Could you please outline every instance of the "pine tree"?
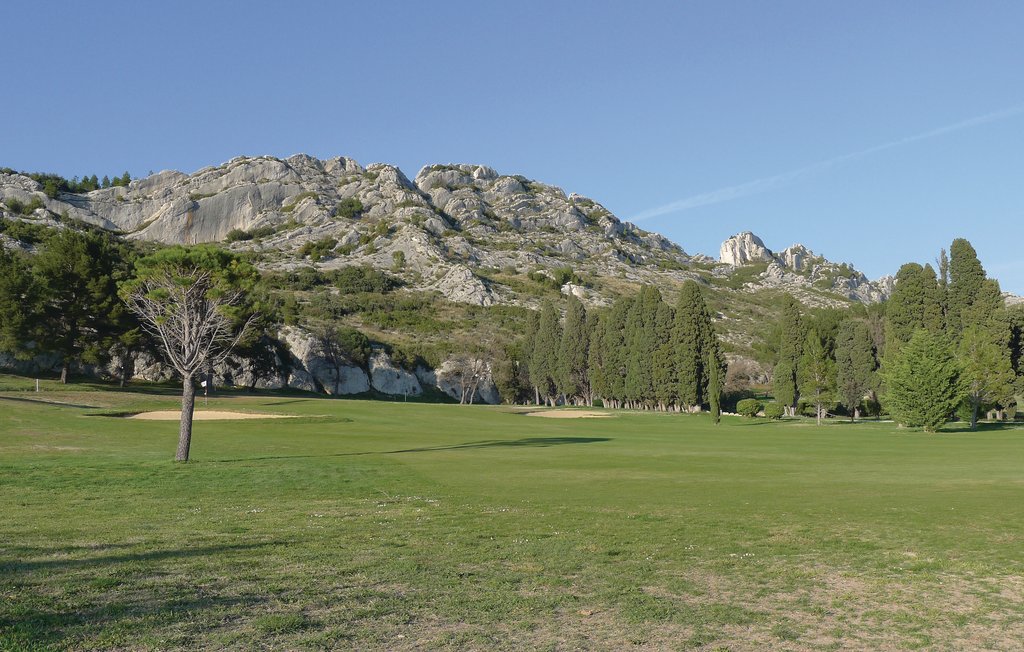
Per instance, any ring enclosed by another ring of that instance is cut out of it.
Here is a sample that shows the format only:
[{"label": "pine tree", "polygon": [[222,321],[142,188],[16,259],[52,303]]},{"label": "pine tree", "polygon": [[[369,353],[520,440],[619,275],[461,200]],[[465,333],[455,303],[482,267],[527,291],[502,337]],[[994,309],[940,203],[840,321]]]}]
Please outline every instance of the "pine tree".
[{"label": "pine tree", "polygon": [[960,369],[951,351],[951,346],[944,335],[922,328],[915,331],[908,342],[884,361],[881,374],[885,384],[885,404],[896,421],[903,426],[921,427],[930,432],[934,432],[944,424],[964,395],[960,379]]},{"label": "pine tree", "polygon": [[33,259],[33,267],[41,289],[42,303],[39,344],[45,350],[58,354],[62,360],[61,382],[66,382],[72,364],[81,361],[99,363],[105,359],[116,335],[115,318],[123,308],[117,294],[117,282],[126,275],[127,258],[109,235],[92,232],[84,233],[66,229],[50,237],[46,242],[42,252]]},{"label": "pine tree", "polygon": [[599,348],[601,361],[602,397],[611,403],[613,407],[619,407],[626,399],[626,391],[625,382],[629,361],[626,333],[626,322],[633,309],[634,299],[624,297],[617,300],[610,309],[602,315],[602,323],[598,330],[599,338]]},{"label": "pine tree", "polygon": [[860,321],[848,320],[841,326],[837,337],[835,354],[836,366],[836,381],[838,397],[850,414],[851,421],[858,417],[860,404],[868,393],[876,387],[875,373],[876,363],[873,341],[867,325]]},{"label": "pine tree", "polygon": [[36,337],[42,316],[41,313],[40,288],[31,272],[31,267],[20,252],[10,251],[0,246],[0,352],[8,353],[17,358],[29,358],[34,352],[27,347]]},{"label": "pine tree", "polygon": [[101,185],[102,188],[108,188],[111,186],[111,182],[109,176],[105,175],[104,176]]},{"label": "pine tree", "polygon": [[816,330],[811,330],[808,334],[805,341],[799,367],[799,391],[802,397],[815,407],[817,424],[820,425],[822,418],[831,402],[834,389],[834,369],[833,364],[826,351]]},{"label": "pine tree", "polygon": [[960,366],[963,384],[971,413],[971,430],[976,430],[979,410],[987,404],[1008,403],[1013,395],[1015,376],[1011,365],[1010,350],[998,344],[990,333],[977,326],[971,325],[963,331],[957,352],[957,360]]},{"label": "pine tree", "polygon": [[787,360],[780,360],[773,369],[772,382],[772,390],[774,398],[777,402],[784,406],[787,412],[791,415],[793,414],[793,407],[796,403],[798,394],[794,371],[791,363]]}]

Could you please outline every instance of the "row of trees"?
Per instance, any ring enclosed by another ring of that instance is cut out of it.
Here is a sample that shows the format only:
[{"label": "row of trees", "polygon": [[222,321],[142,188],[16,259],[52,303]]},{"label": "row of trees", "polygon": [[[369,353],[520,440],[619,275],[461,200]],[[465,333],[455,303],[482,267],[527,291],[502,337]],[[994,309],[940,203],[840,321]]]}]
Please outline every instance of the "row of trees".
[{"label": "row of trees", "polygon": [[534,403],[592,405],[599,398],[606,407],[667,410],[696,410],[704,406],[717,406],[725,364],[724,357],[699,285],[691,281],[684,284],[674,307],[665,302],[657,288],[644,285],[635,296],[619,298],[608,310],[589,312],[576,297],[570,296],[563,320],[552,302],[545,302],[540,311],[530,314],[522,342],[516,348],[516,375],[504,390],[507,396],[532,397]]},{"label": "row of trees", "polygon": [[[59,193],[84,193],[103,188],[128,186],[132,179],[130,173],[126,171],[120,176],[109,177],[105,175],[101,180],[97,175],[85,175],[80,178],[76,176],[70,179],[51,173],[30,173],[16,172],[28,176],[42,185],[42,190],[48,197],[53,198],[57,197]],[[11,174],[17,171],[10,168],[0,168],[0,172]]]},{"label": "row of trees", "polygon": [[988,278],[970,242],[961,238],[939,256],[939,274],[932,266],[910,263],[900,268],[894,291],[888,302],[876,308],[807,314],[795,300],[787,299],[773,333],[767,338],[773,364],[773,395],[793,415],[800,405],[810,406],[819,420],[832,408],[841,405],[853,419],[866,407],[877,410],[880,402],[901,424],[935,430],[957,410],[975,427],[982,409],[1002,409],[1014,403],[1019,387],[1022,313],[1006,310],[997,281]]}]

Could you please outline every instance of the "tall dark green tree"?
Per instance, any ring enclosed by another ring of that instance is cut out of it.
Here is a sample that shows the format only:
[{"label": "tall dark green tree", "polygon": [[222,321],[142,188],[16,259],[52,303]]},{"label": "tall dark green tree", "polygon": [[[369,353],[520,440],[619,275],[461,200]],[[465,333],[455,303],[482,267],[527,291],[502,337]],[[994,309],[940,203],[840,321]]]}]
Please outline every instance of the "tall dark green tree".
[{"label": "tall dark green tree", "polygon": [[678,396],[678,386],[676,368],[675,346],[672,338],[675,325],[675,317],[673,308],[662,301],[657,308],[654,327],[655,347],[650,363],[652,372],[653,398],[660,410],[667,410],[669,406],[675,404]]},{"label": "tall dark green tree", "polygon": [[561,341],[561,332],[558,313],[553,303],[545,300],[540,312],[537,332],[530,360],[530,376],[533,383],[538,389],[542,400],[549,404],[555,405],[558,391],[558,354]]},{"label": "tall dark green tree", "polygon": [[721,396],[722,388],[720,362],[717,356],[713,352],[709,354],[708,364],[709,372],[708,399],[709,407],[713,420],[716,425],[720,423],[721,415]]},{"label": "tall dark green tree", "polygon": [[826,413],[829,405],[832,401],[834,390],[834,366],[816,330],[810,330],[807,335],[800,360],[798,377],[800,394],[809,404],[815,406],[816,420],[819,426]]},{"label": "tall dark green tree", "polygon": [[950,248],[948,296],[948,321],[951,332],[957,335],[970,325],[980,325],[986,322],[992,311],[1002,307],[1001,294],[996,283],[989,281],[975,250],[969,241],[962,238],[954,239]]},{"label": "tall dark green tree", "polygon": [[568,399],[574,400],[577,404],[586,402],[590,392],[590,382],[588,370],[589,338],[587,330],[587,313],[581,301],[576,296],[570,296],[568,303],[559,351],[559,363],[558,376],[560,392]]},{"label": "tall dark green tree", "polygon": [[41,292],[42,304],[37,343],[41,349],[59,354],[61,362],[61,382],[66,382],[71,367],[75,362],[101,363],[115,341],[118,314],[125,309],[117,297],[117,283],[129,274],[125,268],[128,258],[123,247],[108,234],[91,231],[84,233],[65,228],[49,238],[33,261],[33,267]]},{"label": "tall dark green tree", "polygon": [[676,359],[675,364],[678,383],[678,399],[684,409],[699,409],[707,400],[707,390],[710,374],[708,363],[713,353],[716,360],[721,361],[721,355],[711,316],[699,287],[694,281],[687,281],[681,289],[675,312],[674,340],[676,347]]},{"label": "tall dark green tree", "polygon": [[842,324],[837,335],[835,352],[836,370],[836,386],[839,399],[849,412],[851,421],[858,417],[862,401],[877,385],[875,352],[872,337],[867,324],[858,320],[847,320]]},{"label": "tall dark green tree", "polygon": [[653,399],[654,389],[651,361],[657,346],[655,328],[658,306],[663,302],[660,292],[652,286],[642,286],[626,322],[626,332],[628,355],[627,372],[625,382],[626,398],[634,408],[648,406]]},{"label": "tall dark green tree", "polygon": [[37,339],[41,317],[40,290],[25,256],[19,252],[6,250],[0,245],[0,351],[10,354],[20,359],[31,357],[33,350],[28,347]]},{"label": "tall dark green tree", "polygon": [[939,286],[934,270],[930,265],[921,266],[917,263],[909,263],[902,266],[896,275],[896,283],[892,294],[886,303],[886,349],[897,348],[910,339],[915,330],[923,328],[936,333],[943,331],[944,321]]},{"label": "tall dark green tree", "polygon": [[902,426],[921,427],[930,432],[936,432],[947,420],[965,394],[960,377],[960,368],[952,353],[952,347],[946,336],[920,327],[912,335],[909,341],[894,352],[888,352],[881,371],[885,385],[884,402],[893,417]]},{"label": "tall dark green tree", "polygon": [[773,371],[773,389],[776,400],[786,407],[789,414],[793,415],[800,397],[798,380],[800,364],[806,335],[800,305],[793,297],[787,295],[784,299],[779,324],[780,335],[778,361]]}]

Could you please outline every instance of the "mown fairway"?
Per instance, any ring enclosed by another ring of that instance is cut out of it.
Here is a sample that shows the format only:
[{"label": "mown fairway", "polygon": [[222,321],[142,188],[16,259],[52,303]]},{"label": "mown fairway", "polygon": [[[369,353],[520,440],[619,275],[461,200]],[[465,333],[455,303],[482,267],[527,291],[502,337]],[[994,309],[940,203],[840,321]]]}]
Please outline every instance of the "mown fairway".
[{"label": "mown fairway", "polygon": [[296,420],[196,422],[191,464],[174,464],[177,423],[125,420],[96,412],[174,407],[174,396],[95,392],[8,392],[0,400],[0,648],[7,649],[790,649],[1014,649],[1024,636],[1024,430],[1010,427],[932,435],[897,430],[888,424],[810,426],[727,419],[717,428],[704,417],[629,413],[603,419],[546,419],[513,414],[509,409],[296,398],[287,396],[217,398],[209,408],[304,415]]}]

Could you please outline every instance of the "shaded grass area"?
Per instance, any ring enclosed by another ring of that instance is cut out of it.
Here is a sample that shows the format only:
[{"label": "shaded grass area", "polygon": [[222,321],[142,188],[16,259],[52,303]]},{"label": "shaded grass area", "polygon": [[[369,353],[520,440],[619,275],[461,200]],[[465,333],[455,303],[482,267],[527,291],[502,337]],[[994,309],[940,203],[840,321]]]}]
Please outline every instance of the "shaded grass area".
[{"label": "shaded grass area", "polygon": [[174,407],[174,396],[92,390],[14,394],[0,400],[0,649],[623,649],[1012,649],[1024,636],[1024,431],[1008,427],[927,435],[873,423],[814,425],[726,419],[717,427],[701,416],[621,413],[610,419],[536,420],[498,408],[264,396],[211,398],[209,409],[277,412],[304,417],[288,420],[196,422],[191,464],[172,463],[177,423],[131,421],[98,414]]}]

